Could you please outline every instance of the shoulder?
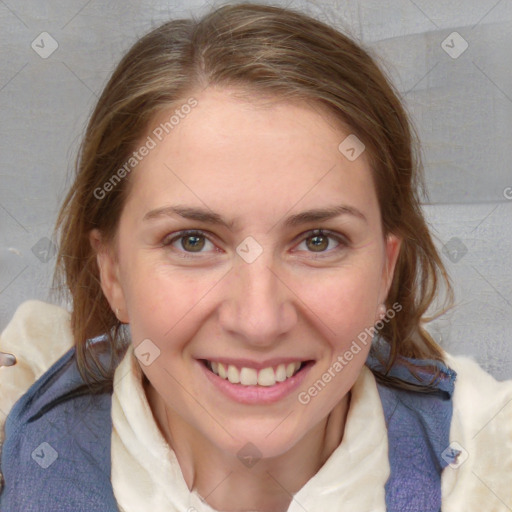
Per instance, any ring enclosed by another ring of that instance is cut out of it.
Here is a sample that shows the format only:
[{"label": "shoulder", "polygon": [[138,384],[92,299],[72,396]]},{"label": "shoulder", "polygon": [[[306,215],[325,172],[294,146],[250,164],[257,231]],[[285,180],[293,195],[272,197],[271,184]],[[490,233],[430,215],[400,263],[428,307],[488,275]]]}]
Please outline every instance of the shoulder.
[{"label": "shoulder", "polygon": [[16,356],[17,364],[0,372],[0,386],[2,390],[0,397],[0,409],[6,413],[10,410],[13,405],[44,372],[67,351],[73,346],[73,339],[70,326],[70,316],[68,311],[58,306],[40,301],[30,300],[19,305],[7,326],[0,335],[0,351],[12,353]]},{"label": "shoulder", "polygon": [[[21,397],[11,410],[5,423],[5,441],[2,448],[1,463],[5,486],[0,497],[0,509],[16,511],[47,510],[63,508],[77,510],[116,510],[104,504],[114,504],[110,479],[111,393],[91,394],[80,376],[74,346],[54,363]],[[107,342],[98,342],[91,345],[91,350],[95,352],[103,365],[110,354]]]},{"label": "shoulder", "polygon": [[512,509],[512,496],[509,492],[512,472],[512,380],[498,381],[488,373],[474,360],[466,356],[456,356],[445,353],[445,362],[456,371],[457,375],[453,397],[453,414],[450,433],[450,446],[461,452],[454,463],[445,468],[443,476],[443,494],[446,499],[442,511],[475,510],[501,511]]},{"label": "shoulder", "polygon": [[0,347],[3,351],[15,353],[19,364],[26,364],[30,365],[37,379],[52,363],[74,344],[70,326],[70,313],[65,309],[56,305],[37,300],[28,300],[19,305],[9,323],[0,336]]},{"label": "shoulder", "polygon": [[[390,463],[399,473],[404,461],[410,460],[411,453],[416,453],[421,464],[408,467],[403,481],[409,482],[414,475],[411,467],[418,468],[420,481],[425,481],[426,463],[431,460],[438,469],[442,469],[441,487],[443,512],[479,512],[483,510],[490,512],[503,512],[512,510],[512,496],[510,492],[512,469],[512,380],[498,381],[488,373],[474,360],[466,356],[455,356],[445,352],[442,357],[444,362],[427,360],[407,360],[420,366],[437,368],[441,371],[435,383],[436,392],[432,394],[419,393],[379,385],[387,424],[390,443]],[[418,379],[410,373],[407,367],[397,362],[388,373],[402,382],[413,383]],[[383,370],[373,357],[369,357],[370,367],[375,370]],[[386,343],[378,343],[375,348],[386,356]],[[399,478],[395,492],[400,493],[403,486]],[[422,459],[421,454],[431,453],[431,458]],[[424,379],[427,383],[430,372],[426,371]],[[418,450],[414,451],[414,443],[421,445]],[[427,441],[426,446],[420,444],[423,438]],[[422,370],[414,372],[421,376]]]},{"label": "shoulder", "polygon": [[512,399],[512,379],[501,381],[496,380],[494,377],[483,369],[476,360],[468,356],[460,355],[454,355],[444,352],[444,359],[447,365],[455,370],[457,374],[456,394],[457,392],[461,397],[470,392],[476,393],[476,397],[484,398],[486,396],[489,398],[496,393],[498,393],[497,399],[498,401],[507,396]]},{"label": "shoulder", "polygon": [[453,412],[455,425],[458,418],[460,421],[459,430],[463,427],[464,431],[471,435],[477,443],[490,435],[495,436],[496,440],[500,439],[512,441],[512,380],[499,381],[487,372],[473,359],[467,356],[456,356],[445,353],[445,362],[456,371],[457,375],[453,397]]},{"label": "shoulder", "polygon": [[[76,348],[72,347],[46,370],[28,389],[17,401],[8,414],[5,424],[6,435],[10,432],[19,424],[25,422],[31,423],[49,411],[60,403],[79,395],[84,396],[89,394],[88,389],[79,372],[76,356]],[[92,344],[90,350],[94,352],[105,369],[108,365],[106,361],[110,355],[109,345],[105,341]]]}]

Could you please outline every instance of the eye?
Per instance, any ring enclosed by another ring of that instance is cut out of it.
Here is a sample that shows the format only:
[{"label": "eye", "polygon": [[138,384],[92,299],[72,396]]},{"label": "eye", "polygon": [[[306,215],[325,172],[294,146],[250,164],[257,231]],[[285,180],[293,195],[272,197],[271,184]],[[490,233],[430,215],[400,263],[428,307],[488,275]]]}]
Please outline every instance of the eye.
[{"label": "eye", "polygon": [[162,244],[164,247],[171,246],[176,242],[181,240],[180,246],[184,251],[177,250],[182,253],[181,256],[185,258],[190,258],[186,254],[187,252],[196,253],[202,253],[201,249],[205,247],[205,243],[208,242],[213,245],[213,244],[203,232],[199,230],[187,230],[174,234],[174,236],[168,236],[163,240]]},{"label": "eye", "polygon": [[[349,245],[348,241],[344,236],[319,229],[306,232],[303,236],[303,243],[309,248],[313,250],[308,252],[318,253],[331,253],[339,251],[345,248]],[[329,245],[331,240],[335,240],[338,244],[334,249],[326,250]],[[310,245],[307,241],[311,241]],[[323,255],[319,257],[323,257]]]},{"label": "eye", "polygon": [[[214,248],[215,246],[208,236],[202,230],[186,230],[167,236],[161,244],[165,247],[172,246],[179,252],[181,257],[186,258],[191,258],[195,257],[187,255],[195,253],[200,254],[206,252],[202,250],[209,242]],[[337,252],[346,248],[349,244],[348,239],[342,235],[319,229],[311,230],[301,235],[302,242],[299,246],[306,243],[307,251],[320,254]],[[332,240],[336,241],[338,245],[334,249],[326,250]],[[178,246],[173,245],[177,242],[180,242]],[[308,241],[313,242],[308,245]]]}]

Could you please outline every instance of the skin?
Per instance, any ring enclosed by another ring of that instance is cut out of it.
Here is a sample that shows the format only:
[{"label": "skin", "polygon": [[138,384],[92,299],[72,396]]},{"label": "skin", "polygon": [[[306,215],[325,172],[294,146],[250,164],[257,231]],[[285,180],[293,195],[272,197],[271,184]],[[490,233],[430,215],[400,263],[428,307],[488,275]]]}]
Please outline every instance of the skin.
[{"label": "skin", "polygon": [[[297,399],[298,392],[307,390],[348,349],[359,333],[379,320],[378,306],[386,300],[401,241],[383,234],[379,207],[366,152],[351,163],[337,148],[350,133],[325,112],[302,103],[245,101],[233,95],[233,90],[209,88],[194,96],[199,103],[130,174],[131,188],[113,245],[104,243],[97,229],[89,235],[97,257],[104,294],[121,321],[129,324],[135,346],[148,337],[162,352],[150,366],[140,366],[149,380],[146,396],[163,435],[175,452],[188,487],[203,496],[216,509],[230,511],[239,510],[282,511],[287,509],[294,494],[315,474],[341,442],[350,399],[350,391],[364,364],[370,345],[363,348],[325,389],[304,406]],[[196,358],[215,359],[215,355],[256,360],[292,356],[316,361],[300,388],[277,403],[263,406],[240,404],[224,396],[208,382]],[[152,210],[178,203],[212,210],[237,223],[232,229],[174,216],[161,216],[145,222],[142,217]],[[358,209],[366,219],[347,214],[329,220],[285,227],[284,218],[305,210],[342,204]],[[248,235],[254,238],[264,251],[253,263],[247,263],[235,250]],[[236,454],[248,441],[257,446],[262,458],[251,468],[243,466]],[[203,230],[198,251],[189,237],[174,240],[171,245],[163,245],[184,228]],[[333,238],[315,237],[306,231],[322,228],[349,239],[346,245]],[[154,125],[170,117],[167,112]]]}]

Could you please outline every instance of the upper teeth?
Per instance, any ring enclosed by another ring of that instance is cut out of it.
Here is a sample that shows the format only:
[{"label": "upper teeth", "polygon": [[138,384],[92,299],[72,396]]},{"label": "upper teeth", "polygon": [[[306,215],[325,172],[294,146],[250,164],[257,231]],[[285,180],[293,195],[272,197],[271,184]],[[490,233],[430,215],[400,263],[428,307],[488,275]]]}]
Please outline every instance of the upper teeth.
[{"label": "upper teeth", "polygon": [[282,382],[296,373],[302,364],[298,361],[293,363],[277,365],[276,369],[269,367],[259,370],[253,368],[243,367],[240,369],[233,365],[226,365],[213,361],[208,361],[209,366],[214,373],[234,384],[269,386],[273,386],[277,382]]}]

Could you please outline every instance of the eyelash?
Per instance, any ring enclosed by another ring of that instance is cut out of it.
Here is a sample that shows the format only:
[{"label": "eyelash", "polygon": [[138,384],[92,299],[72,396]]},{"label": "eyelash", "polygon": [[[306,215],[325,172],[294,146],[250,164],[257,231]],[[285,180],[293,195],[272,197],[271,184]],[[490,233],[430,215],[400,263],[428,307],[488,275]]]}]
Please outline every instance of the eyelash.
[{"label": "eyelash", "polygon": [[[340,244],[337,248],[327,251],[322,251],[318,253],[311,252],[315,254],[314,258],[321,258],[326,257],[321,254],[336,252],[342,250],[350,245],[349,240],[345,237],[328,230],[314,229],[315,230],[310,230],[301,235],[300,242],[316,236],[321,236],[336,240]],[[185,230],[177,233],[169,239],[170,235],[169,235],[164,238],[162,244],[163,247],[169,247],[176,241],[191,236],[202,236],[212,243],[215,243],[201,230]],[[189,256],[192,254],[202,254],[202,252],[196,253],[184,251],[180,251],[180,257],[187,259],[195,259],[197,256]]]}]

